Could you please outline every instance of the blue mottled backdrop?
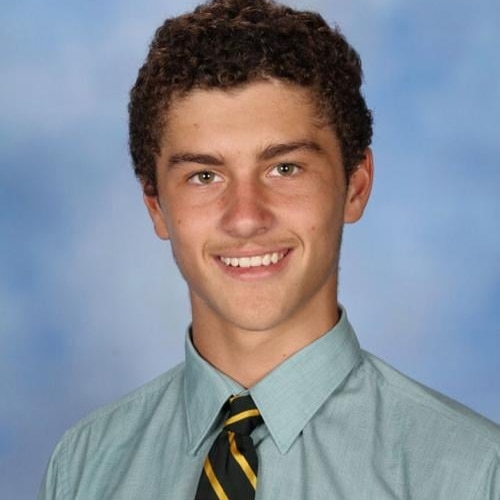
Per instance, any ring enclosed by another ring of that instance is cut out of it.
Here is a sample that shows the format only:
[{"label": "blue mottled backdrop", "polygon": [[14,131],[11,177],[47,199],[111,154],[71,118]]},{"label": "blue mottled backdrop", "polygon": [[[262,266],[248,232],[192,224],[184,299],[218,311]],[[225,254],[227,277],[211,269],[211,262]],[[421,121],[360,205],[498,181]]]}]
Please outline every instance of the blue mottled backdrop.
[{"label": "blue mottled backdrop", "polygon": [[[189,9],[194,1],[120,0],[74,2],[21,0],[1,5],[0,57],[0,499],[33,500],[49,454],[64,429],[96,407],[110,401],[149,380],[182,359],[184,331],[190,318],[186,289],[173,264],[168,246],[155,238],[132,173],[127,150],[127,95],[156,26],[167,16]],[[346,229],[341,272],[341,297],[365,347],[409,375],[459,400],[492,419],[500,421],[500,51],[500,4],[495,0],[450,0],[409,2],[401,0],[296,0],[293,5],[320,11],[331,23],[338,23],[364,59],[366,96],[375,116],[376,183],[370,206],[363,221]]]}]

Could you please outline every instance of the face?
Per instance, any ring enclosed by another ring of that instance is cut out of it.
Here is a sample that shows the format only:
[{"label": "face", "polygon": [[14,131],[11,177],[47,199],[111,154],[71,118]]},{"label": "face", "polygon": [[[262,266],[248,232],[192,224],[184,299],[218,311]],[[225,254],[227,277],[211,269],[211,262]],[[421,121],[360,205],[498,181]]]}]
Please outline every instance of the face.
[{"label": "face", "polygon": [[209,325],[220,330],[267,331],[307,325],[321,320],[336,310],[337,277],[340,241],[343,223],[356,221],[361,215],[369,194],[371,179],[371,158],[370,153],[348,183],[345,179],[338,140],[332,129],[319,121],[308,90],[274,81],[250,84],[235,90],[196,90],[174,101],[169,110],[163,146],[157,164],[158,193],[157,197],[145,196],[145,200],[159,238],[170,239],[176,261],[189,287],[194,324]]}]

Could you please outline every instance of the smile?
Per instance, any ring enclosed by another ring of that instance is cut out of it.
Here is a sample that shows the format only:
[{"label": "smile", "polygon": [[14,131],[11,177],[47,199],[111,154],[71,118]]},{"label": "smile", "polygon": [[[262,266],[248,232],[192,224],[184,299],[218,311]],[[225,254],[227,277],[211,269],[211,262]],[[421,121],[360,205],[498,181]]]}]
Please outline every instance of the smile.
[{"label": "smile", "polygon": [[285,251],[280,252],[266,253],[266,254],[248,257],[219,257],[220,261],[226,266],[246,268],[255,267],[268,266],[276,264],[288,253]]}]

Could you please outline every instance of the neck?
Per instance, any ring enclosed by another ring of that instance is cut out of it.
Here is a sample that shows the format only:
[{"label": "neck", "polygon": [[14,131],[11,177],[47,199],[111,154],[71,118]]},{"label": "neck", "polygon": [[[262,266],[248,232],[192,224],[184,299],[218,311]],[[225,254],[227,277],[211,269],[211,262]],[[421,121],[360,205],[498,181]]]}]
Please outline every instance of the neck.
[{"label": "neck", "polygon": [[283,324],[265,330],[247,329],[237,325],[221,321],[218,316],[207,314],[207,311],[197,307],[193,301],[193,314],[192,333],[194,345],[201,356],[219,370],[246,388],[253,386],[281,363],[303,348],[329,331],[338,322],[339,316],[337,300],[322,304],[315,304],[298,317],[291,318]]}]

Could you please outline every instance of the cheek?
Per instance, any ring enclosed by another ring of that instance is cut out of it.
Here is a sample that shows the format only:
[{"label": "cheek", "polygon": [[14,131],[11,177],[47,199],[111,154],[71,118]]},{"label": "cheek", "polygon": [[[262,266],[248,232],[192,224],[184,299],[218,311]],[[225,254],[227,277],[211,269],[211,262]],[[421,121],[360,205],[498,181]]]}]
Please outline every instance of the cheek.
[{"label": "cheek", "polygon": [[343,207],[339,204],[334,203],[333,200],[326,199],[322,197],[315,200],[310,200],[309,210],[305,211],[303,217],[307,214],[309,230],[312,232],[320,233],[332,229],[343,217]]},{"label": "cheek", "polygon": [[329,203],[325,200],[324,203],[315,205],[315,210],[311,220],[308,221],[308,231],[310,238],[318,244],[325,247],[325,251],[333,250],[337,252],[338,243],[343,225],[343,207],[341,204]]},{"label": "cheek", "polygon": [[177,239],[182,238],[182,233],[188,228],[190,219],[192,219],[186,209],[183,200],[179,200],[174,196],[171,195],[166,198],[171,203],[167,203],[164,213],[165,222],[172,238]]},{"label": "cheek", "polygon": [[187,214],[177,213],[172,214],[168,222],[168,227],[172,246],[180,257],[185,254],[192,254],[204,246],[208,225],[206,217],[200,213],[193,213],[191,212]]}]

